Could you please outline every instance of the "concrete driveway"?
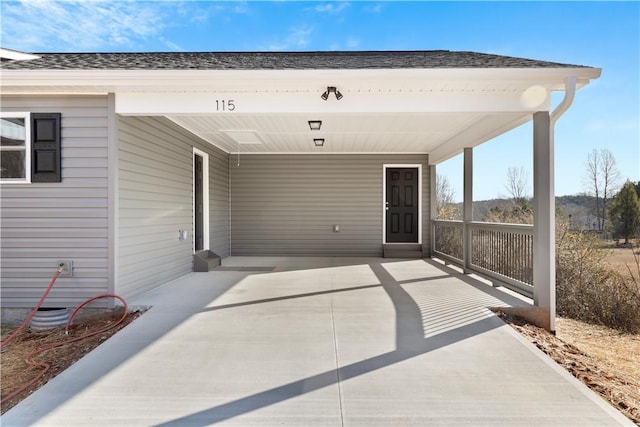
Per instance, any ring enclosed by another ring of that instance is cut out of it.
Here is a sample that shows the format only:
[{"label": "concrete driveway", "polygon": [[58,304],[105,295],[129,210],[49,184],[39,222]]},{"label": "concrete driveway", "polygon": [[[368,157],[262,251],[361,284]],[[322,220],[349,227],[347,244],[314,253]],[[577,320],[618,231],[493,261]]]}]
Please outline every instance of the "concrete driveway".
[{"label": "concrete driveway", "polygon": [[267,258],[229,257],[219,271],[191,274],[129,302],[133,305],[153,306],[147,313],[3,416],[2,426],[201,426],[214,424],[246,426],[338,426],[516,425],[601,426],[634,425],[627,419],[577,381],[490,312],[486,307],[527,305],[527,301],[428,260],[399,260],[356,258]]}]

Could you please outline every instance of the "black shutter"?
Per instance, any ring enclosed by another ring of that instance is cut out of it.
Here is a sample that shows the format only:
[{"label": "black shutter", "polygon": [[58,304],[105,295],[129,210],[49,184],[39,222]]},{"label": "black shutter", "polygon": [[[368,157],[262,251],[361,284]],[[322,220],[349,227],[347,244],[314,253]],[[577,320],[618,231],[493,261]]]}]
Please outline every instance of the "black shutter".
[{"label": "black shutter", "polygon": [[31,113],[31,181],[34,182],[61,182],[61,113]]}]

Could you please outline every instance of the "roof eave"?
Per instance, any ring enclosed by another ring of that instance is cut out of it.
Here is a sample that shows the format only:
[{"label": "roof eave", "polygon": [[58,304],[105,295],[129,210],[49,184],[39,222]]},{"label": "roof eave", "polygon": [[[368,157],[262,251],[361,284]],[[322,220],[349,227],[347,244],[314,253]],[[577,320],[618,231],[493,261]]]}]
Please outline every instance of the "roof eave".
[{"label": "roof eave", "polygon": [[563,90],[564,81],[569,77],[576,77],[578,88],[601,76],[601,69],[588,67],[570,67],[546,68],[444,68],[418,69],[372,69],[356,70],[352,69],[338,70],[319,69],[307,70],[2,70],[0,85],[5,93],[12,88],[29,87],[38,88],[57,87],[79,88],[83,93],[92,88],[102,88],[99,92],[158,87],[173,87],[177,88],[217,86],[221,81],[248,82],[268,82],[313,81],[324,80],[329,85],[337,81],[366,80],[388,83],[393,79],[404,82],[414,80],[453,81],[527,81],[533,84],[539,84],[550,90]]}]

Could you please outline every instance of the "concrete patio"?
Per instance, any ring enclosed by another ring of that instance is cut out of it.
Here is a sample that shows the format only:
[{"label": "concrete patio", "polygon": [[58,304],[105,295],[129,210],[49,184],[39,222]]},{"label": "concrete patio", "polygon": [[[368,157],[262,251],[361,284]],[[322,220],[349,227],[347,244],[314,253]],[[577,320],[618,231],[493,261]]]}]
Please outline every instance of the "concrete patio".
[{"label": "concrete patio", "polygon": [[627,425],[631,422],[576,380],[502,322],[487,307],[528,305],[527,300],[428,260],[395,260],[371,258],[275,258],[229,257],[218,271],[191,274],[129,302],[134,306],[153,306],[147,313],[3,416],[2,426],[198,426],[214,424],[245,426],[338,426],[513,425],[604,426]]}]

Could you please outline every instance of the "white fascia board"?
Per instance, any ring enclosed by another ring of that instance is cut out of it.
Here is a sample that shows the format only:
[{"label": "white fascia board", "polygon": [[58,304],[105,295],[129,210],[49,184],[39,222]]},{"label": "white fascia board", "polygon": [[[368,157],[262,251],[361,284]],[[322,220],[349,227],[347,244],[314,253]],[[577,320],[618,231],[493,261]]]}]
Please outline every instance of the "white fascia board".
[{"label": "white fascia board", "polygon": [[319,90],[324,87],[357,82],[365,82],[376,83],[378,89],[392,88],[399,84],[406,86],[408,82],[421,82],[446,81],[462,84],[472,81],[520,81],[524,83],[539,84],[550,90],[563,90],[564,80],[570,76],[576,76],[579,87],[600,76],[601,70],[597,68],[565,67],[567,68],[513,68],[497,69],[493,68],[427,69],[292,70],[72,70],[2,70],[1,85],[5,94],[13,88],[28,87],[32,90],[54,88],[59,91],[68,88],[70,93],[91,91],[95,92],[146,91],[168,90],[173,91],[201,89],[222,89],[231,87],[237,90],[251,90],[257,88],[265,90],[302,85],[310,90]]},{"label": "white fascia board", "polygon": [[393,92],[389,91],[373,92],[343,92],[344,97],[339,101],[332,95],[326,101],[321,99],[320,92],[289,92],[273,93],[240,92],[236,93],[178,92],[121,92],[116,95],[116,113],[124,115],[175,115],[245,114],[358,113],[429,113],[452,112],[511,112],[548,110],[550,106],[550,98],[546,92],[533,104],[529,105],[522,103],[523,91],[463,91],[441,90],[425,92]]}]

